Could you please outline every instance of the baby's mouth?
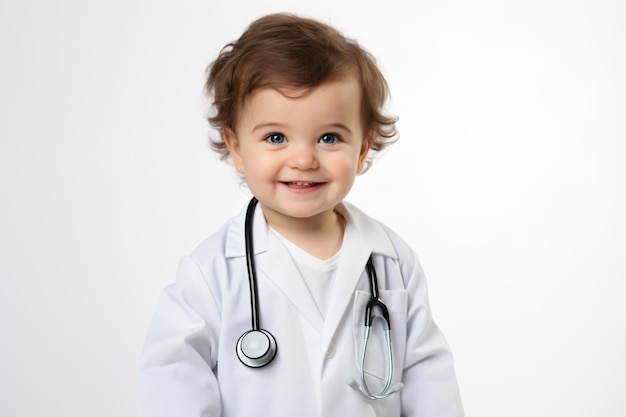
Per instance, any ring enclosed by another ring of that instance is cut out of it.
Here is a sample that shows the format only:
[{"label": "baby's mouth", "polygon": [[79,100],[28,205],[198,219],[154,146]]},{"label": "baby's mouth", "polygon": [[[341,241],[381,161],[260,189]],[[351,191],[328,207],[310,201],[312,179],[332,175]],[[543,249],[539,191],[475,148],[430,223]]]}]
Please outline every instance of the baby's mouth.
[{"label": "baby's mouth", "polygon": [[314,182],[310,182],[294,181],[292,182],[283,182],[283,183],[292,188],[308,188],[313,187],[321,183]]}]

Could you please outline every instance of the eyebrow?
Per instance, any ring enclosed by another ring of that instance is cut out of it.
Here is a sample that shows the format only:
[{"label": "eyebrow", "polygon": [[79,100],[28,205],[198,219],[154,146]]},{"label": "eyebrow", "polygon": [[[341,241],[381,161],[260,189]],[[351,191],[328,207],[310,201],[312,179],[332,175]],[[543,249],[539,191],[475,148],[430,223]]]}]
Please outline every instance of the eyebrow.
[{"label": "eyebrow", "polygon": [[330,128],[331,128],[339,129],[352,133],[351,129],[346,125],[342,123],[333,123],[327,126]]},{"label": "eyebrow", "polygon": [[253,127],[251,130],[251,134],[259,130],[269,128],[276,128],[281,129],[286,127],[286,125],[284,124],[273,122],[261,122]]},{"label": "eyebrow", "polygon": [[[251,134],[259,130],[264,129],[270,128],[283,129],[288,126],[285,124],[274,122],[261,122],[253,127],[251,130]],[[332,123],[323,126],[326,129],[340,129],[352,133],[351,129],[346,125],[342,123]]]}]

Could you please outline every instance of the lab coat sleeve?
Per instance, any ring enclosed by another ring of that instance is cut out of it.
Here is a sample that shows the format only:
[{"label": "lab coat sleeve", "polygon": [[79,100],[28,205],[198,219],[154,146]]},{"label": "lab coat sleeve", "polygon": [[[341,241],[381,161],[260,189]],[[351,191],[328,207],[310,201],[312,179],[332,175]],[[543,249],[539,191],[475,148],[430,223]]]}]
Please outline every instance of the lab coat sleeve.
[{"label": "lab coat sleeve", "polygon": [[413,250],[407,249],[407,253],[400,255],[402,274],[409,279],[406,283],[409,296],[407,316],[407,334],[403,378],[405,386],[401,393],[402,409],[402,417],[463,417],[464,414],[459,391],[453,366],[453,359],[447,342],[433,320],[428,300],[428,293],[426,279],[421,266]]},{"label": "lab coat sleeve", "polygon": [[145,342],[140,369],[140,374],[145,417],[218,417],[221,413],[219,386],[215,374],[220,312],[215,298],[200,267],[191,257],[184,257],[179,264],[176,284],[165,289],[157,305]]}]

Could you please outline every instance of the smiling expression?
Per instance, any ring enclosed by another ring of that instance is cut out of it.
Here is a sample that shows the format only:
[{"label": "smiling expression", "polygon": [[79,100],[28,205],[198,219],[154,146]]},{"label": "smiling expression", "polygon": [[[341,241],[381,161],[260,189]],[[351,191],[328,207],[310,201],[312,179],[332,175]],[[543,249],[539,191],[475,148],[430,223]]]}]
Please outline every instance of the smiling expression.
[{"label": "smiling expression", "polygon": [[329,81],[309,90],[294,90],[265,88],[254,92],[242,105],[234,132],[228,129],[224,130],[223,135],[236,169],[245,176],[249,188],[259,200],[268,224],[295,225],[302,221],[334,219],[333,209],[346,197],[354,182],[356,174],[362,170],[369,146],[363,127],[361,114],[359,85],[353,76],[334,81]]}]

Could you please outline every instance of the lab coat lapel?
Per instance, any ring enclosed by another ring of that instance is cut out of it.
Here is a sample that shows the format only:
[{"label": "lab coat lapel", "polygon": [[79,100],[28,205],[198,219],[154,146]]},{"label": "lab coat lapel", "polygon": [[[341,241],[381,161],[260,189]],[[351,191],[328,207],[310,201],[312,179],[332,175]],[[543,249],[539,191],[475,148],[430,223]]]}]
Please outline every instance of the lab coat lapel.
[{"label": "lab coat lapel", "polygon": [[258,266],[260,273],[264,274],[269,280],[273,281],[276,285],[300,312],[321,335],[324,321],[302,277],[300,272],[287,249],[278,238],[270,234],[268,237],[268,253],[260,259]]},{"label": "lab coat lapel", "polygon": [[371,253],[371,249],[359,236],[356,232],[353,227],[347,226],[344,236],[344,242],[340,260],[335,278],[334,285],[324,328],[322,350],[326,350],[339,326],[344,315],[348,309],[358,282],[361,276],[364,272],[366,263]]},{"label": "lab coat lapel", "polygon": [[374,254],[387,257],[396,258],[395,252],[387,234],[382,225],[348,203],[344,202],[336,209],[346,220],[346,226],[340,260],[324,328],[322,349],[327,350],[346,313],[349,313],[352,299],[360,278],[367,275],[365,271],[365,266],[370,255]]},{"label": "lab coat lapel", "polygon": [[[296,265],[288,251],[275,235],[273,236],[264,218],[261,207],[257,205],[254,215],[253,228],[253,241],[258,281],[264,281],[266,277],[275,284],[320,334],[322,333],[324,321]],[[226,249],[226,257],[245,257],[245,238],[244,229],[245,209],[232,225],[228,233]],[[268,308],[272,300],[260,299],[259,304],[261,325],[263,326],[263,310]],[[265,284],[257,282],[259,287]]]}]

